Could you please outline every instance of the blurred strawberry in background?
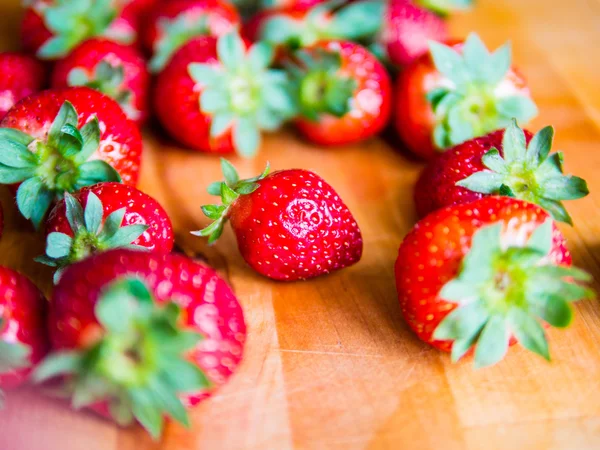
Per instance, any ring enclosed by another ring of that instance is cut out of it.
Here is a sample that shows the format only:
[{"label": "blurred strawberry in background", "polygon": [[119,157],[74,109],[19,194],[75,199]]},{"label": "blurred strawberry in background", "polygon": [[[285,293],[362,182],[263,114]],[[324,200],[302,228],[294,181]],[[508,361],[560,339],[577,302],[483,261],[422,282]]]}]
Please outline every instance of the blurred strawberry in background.
[{"label": "blurred strawberry in background", "polygon": [[241,18],[236,8],[226,0],[172,0],[165,1],[153,10],[144,29],[143,38],[144,47],[153,55],[148,65],[152,72],[158,72],[164,68],[175,52],[192,39],[201,36],[209,36],[218,37],[226,33],[238,30],[241,25]]},{"label": "blurred strawberry in background", "polygon": [[20,100],[38,91],[43,87],[46,76],[43,65],[30,56],[17,53],[10,53],[0,53],[0,72],[2,75],[0,78],[0,120],[4,117],[9,110]]},{"label": "blurred strawberry in background", "polygon": [[146,68],[146,63],[141,53],[134,48],[101,38],[93,38],[85,42],[74,50],[71,54],[57,63],[52,74],[52,87],[57,88],[72,86],[86,86],[97,90],[116,100],[130,119],[141,125],[145,122],[149,114],[148,107],[148,98],[150,83],[150,77]]}]

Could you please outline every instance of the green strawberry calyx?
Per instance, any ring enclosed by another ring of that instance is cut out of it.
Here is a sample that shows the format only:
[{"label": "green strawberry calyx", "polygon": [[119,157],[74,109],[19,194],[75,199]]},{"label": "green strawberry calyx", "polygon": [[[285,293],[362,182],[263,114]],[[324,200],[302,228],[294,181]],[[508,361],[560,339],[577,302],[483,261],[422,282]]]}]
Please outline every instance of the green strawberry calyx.
[{"label": "green strawberry calyx", "polygon": [[192,39],[199,36],[207,35],[209,31],[208,24],[208,15],[205,13],[199,16],[185,12],[172,19],[163,18],[159,20],[158,25],[160,36],[154,46],[154,54],[149,63],[149,70],[153,73],[158,73],[164,68],[171,58],[174,53]]},{"label": "green strawberry calyx", "polygon": [[503,246],[501,240],[503,224],[497,223],[483,227],[473,235],[471,246],[456,277],[445,284],[437,296],[458,306],[442,320],[433,333],[433,339],[453,341],[451,355],[453,361],[457,361],[474,346],[474,367],[483,367],[495,364],[503,358],[507,351],[511,335],[525,348],[550,360],[547,340],[541,322],[560,328],[568,327],[574,314],[570,302],[593,297],[593,291],[580,283],[590,282],[591,277],[580,269],[553,264],[549,259],[552,246],[553,222],[549,219],[534,230],[527,242],[521,246]]},{"label": "green strawberry calyx", "polygon": [[92,73],[85,69],[80,67],[76,67],[70,71],[67,77],[67,84],[72,87],[75,86],[84,86],[101,92],[112,98],[118,102],[129,118],[135,121],[139,119],[141,112],[135,107],[133,102],[134,98],[131,91],[124,85],[125,77],[125,69],[123,64],[113,65],[106,61],[100,61],[95,66]]},{"label": "green strawberry calyx", "polygon": [[145,250],[145,248],[133,243],[150,227],[145,224],[122,225],[126,212],[126,207],[121,208],[108,215],[103,222],[104,206],[96,194],[89,191],[85,211],[77,199],[69,194],[65,194],[65,214],[73,235],[57,232],[49,233],[46,244],[46,254],[35,259],[36,261],[49,266],[57,268],[54,278],[56,284],[60,277],[66,267],[93,254],[115,248],[129,248],[139,250]]},{"label": "green strawberry calyx", "polygon": [[264,22],[259,32],[261,39],[275,46],[282,45],[293,50],[312,45],[319,41],[332,39],[343,40],[358,40],[374,38],[380,30],[386,5],[383,0],[364,0],[344,5],[344,0],[335,0],[318,4],[309,10],[304,18],[300,20],[294,18],[284,13],[280,14],[275,14]]},{"label": "green strawberry calyx", "polygon": [[42,59],[58,59],[63,57],[84,41],[93,37],[104,36],[125,44],[133,43],[135,36],[128,32],[119,32],[111,30],[111,26],[120,13],[120,9],[114,0],[56,0],[50,4],[42,2],[36,7],[37,12],[43,19],[45,25],[54,36],[41,46],[36,55]]},{"label": "green strawberry calyx", "polygon": [[[15,370],[27,367],[30,365],[29,357],[31,353],[31,349],[29,346],[16,341],[10,341],[0,336],[0,374],[5,374]],[[5,320],[0,314],[0,332],[4,330],[5,326]],[[3,405],[4,401],[4,393],[0,389],[0,409]]]},{"label": "green strawberry calyx", "polygon": [[105,181],[121,182],[121,178],[117,171],[105,161],[90,159],[99,148],[101,133],[98,119],[95,115],[84,125],[78,129],[78,113],[69,101],[63,103],[47,134],[46,139],[38,139],[16,129],[8,128],[0,128],[0,184],[8,184],[21,183],[17,192],[17,207],[25,218],[32,221],[37,230],[40,226],[52,202],[62,199],[65,192],[73,192],[90,185]]},{"label": "green strawberry calyx", "polygon": [[251,194],[260,187],[258,182],[268,176],[270,172],[270,167],[268,163],[265,169],[259,176],[247,179],[240,179],[236,169],[230,162],[223,158],[221,160],[221,166],[225,181],[215,182],[209,185],[208,190],[209,194],[221,197],[222,204],[202,205],[202,210],[206,217],[214,221],[210,225],[199,231],[191,232],[194,236],[208,237],[208,243],[213,244],[222,234],[225,224],[229,217],[231,207],[240,196]]},{"label": "green strawberry calyx", "polygon": [[129,425],[135,418],[156,440],[160,435],[164,425],[165,417],[169,417],[189,427],[189,418],[180,396],[187,393],[195,393],[210,386],[209,380],[200,368],[188,359],[191,352],[197,349],[202,336],[188,328],[181,328],[181,309],[174,301],[159,305],[146,284],[138,278],[125,277],[116,280],[102,292],[95,306],[95,315],[104,334],[95,342],[86,348],[74,350],[63,350],[52,353],[37,367],[32,376],[39,383],[57,377],[65,377],[67,390],[71,395],[73,407],[77,409],[107,401],[112,417],[120,424]]},{"label": "green strawberry calyx", "polygon": [[572,225],[572,220],[561,201],[582,198],[589,193],[586,181],[576,176],[563,174],[563,156],[561,152],[551,153],[554,130],[549,125],[538,132],[527,147],[525,134],[514,120],[505,131],[502,144],[503,155],[495,148],[490,149],[481,159],[486,170],[475,173],[455,184],[472,191],[487,194],[511,196],[539,205],[548,211],[555,220],[567,223]]},{"label": "green strawberry calyx", "polygon": [[467,37],[461,52],[441,43],[429,42],[430,53],[436,68],[444,76],[441,85],[427,92],[427,98],[431,105],[435,116],[435,125],[433,133],[433,143],[441,151],[471,139],[508,126],[514,117],[521,123],[526,123],[537,115],[538,109],[529,96],[515,91],[505,79],[511,67],[511,48],[509,43],[490,53],[477,35],[473,33]]},{"label": "green strawberry calyx", "polygon": [[298,96],[297,102],[300,114],[313,121],[318,121],[321,114],[328,114],[338,117],[342,117],[350,112],[357,85],[356,80],[350,76],[346,76],[341,72],[342,62],[341,56],[338,52],[321,49],[313,50],[299,50],[294,54],[298,64],[287,64],[287,70],[291,75],[295,86],[294,91]]},{"label": "green strawberry calyx", "polygon": [[273,131],[277,129],[287,120],[296,115],[296,108],[292,95],[290,82],[284,71],[269,69],[274,57],[273,48],[268,44],[261,42],[256,43],[246,50],[244,42],[235,32],[220,36],[217,43],[217,53],[220,64],[193,63],[188,66],[189,75],[201,87],[200,110],[211,117],[210,137],[216,138],[231,130],[234,149],[242,156],[250,158],[255,155],[260,145],[261,130]]},{"label": "green strawberry calyx", "polygon": [[417,4],[434,12],[439,15],[443,17],[447,16],[453,12],[458,11],[465,11],[471,9],[475,0],[417,0]]}]

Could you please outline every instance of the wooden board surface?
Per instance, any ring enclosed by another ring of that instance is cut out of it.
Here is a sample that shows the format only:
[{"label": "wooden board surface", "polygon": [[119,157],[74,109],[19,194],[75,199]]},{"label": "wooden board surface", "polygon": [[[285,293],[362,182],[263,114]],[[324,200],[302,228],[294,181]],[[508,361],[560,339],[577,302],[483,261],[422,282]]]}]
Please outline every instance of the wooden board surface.
[{"label": "wooden board surface", "polygon": [[[274,283],[259,277],[246,267],[236,250],[233,234],[227,230],[220,244],[210,249],[187,232],[205,225],[199,206],[208,200],[204,185],[218,178],[218,159],[188,152],[148,135],[141,188],[161,201],[174,220],[180,244],[189,251],[201,253],[229,279],[244,307],[250,332],[243,367],[230,383],[193,412],[193,429],[188,431],[171,424],[160,443],[152,443],[139,428],[122,430],[89,414],[76,413],[28,388],[9,393],[8,407],[0,413],[0,450],[60,450],[333,449],[521,449],[600,449],[600,305],[595,301],[577,305],[578,315],[569,331],[550,331],[553,360],[550,364],[514,346],[502,364],[475,372],[469,360],[453,366],[447,357],[417,340],[402,321],[394,287],[393,266],[399,243],[415,221],[411,196],[413,181],[422,167],[380,139],[340,150],[321,150],[302,143],[291,131],[268,137],[258,159],[251,161],[235,161],[244,176],[258,173],[268,159],[275,168],[300,167],[315,170],[336,188],[356,216],[365,236],[364,259],[354,268],[309,282],[290,284]],[[552,124],[557,128],[556,147],[565,151],[567,169],[587,179],[593,195],[569,205],[577,228],[564,227],[576,263],[590,271],[597,280],[600,273],[600,197],[594,195],[600,188],[600,91],[597,83],[600,70],[600,0],[479,0],[476,11],[452,20],[454,35],[461,36],[474,29],[493,47],[511,38],[517,63],[527,76],[542,113],[531,128]],[[32,262],[44,245],[16,216],[11,197],[2,188],[0,198],[8,218],[0,249],[0,263],[22,270],[49,292],[49,272]],[[17,0],[0,0],[0,47],[16,46]]]}]

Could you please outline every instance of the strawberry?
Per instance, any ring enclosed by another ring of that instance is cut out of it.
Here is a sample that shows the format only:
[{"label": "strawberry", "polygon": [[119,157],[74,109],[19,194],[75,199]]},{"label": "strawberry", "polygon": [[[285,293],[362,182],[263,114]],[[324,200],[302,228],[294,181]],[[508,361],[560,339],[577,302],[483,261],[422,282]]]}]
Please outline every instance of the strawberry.
[{"label": "strawberry", "polygon": [[168,215],[159,203],[151,197],[133,187],[117,183],[100,183],[81,190],[72,196],[68,194],[54,208],[49,215],[46,225],[47,248],[45,257],[37,258],[39,262],[58,268],[55,277],[57,281],[65,267],[96,253],[110,249],[126,247],[148,250],[158,253],[170,253],[174,244],[173,228]]},{"label": "strawberry", "polygon": [[209,194],[221,196],[222,205],[207,205],[202,208],[205,215],[215,221],[206,228],[192,234],[209,237],[209,243],[213,243],[222,234],[225,223],[230,218],[243,259],[257,272],[272,279],[287,281],[303,280],[325,274],[358,263],[362,254],[362,237],[359,227],[351,213],[332,187],[314,172],[298,169],[277,171],[269,175],[269,167],[258,177],[241,181],[235,169],[228,161],[221,159],[222,167],[226,181],[213,183],[209,188]]},{"label": "strawberry", "polygon": [[453,11],[463,11],[468,9],[472,6],[473,0],[389,0],[384,14],[380,34],[376,42],[377,46],[381,48],[382,57],[394,65],[403,68],[428,51],[428,41],[446,41],[449,35],[445,18]]},{"label": "strawberry", "polygon": [[268,69],[273,57],[272,47],[264,43],[255,44],[247,50],[241,38],[234,34],[227,34],[217,39],[209,37],[197,38],[181,48],[157,79],[154,100],[155,111],[162,124],[173,137],[182,143],[198,151],[218,153],[227,153],[235,150],[244,157],[253,157],[260,144],[260,130],[275,130],[288,118],[295,114],[294,103],[289,92],[289,82],[284,72]]},{"label": "strawberry", "polygon": [[471,203],[455,205],[438,210],[420,221],[406,237],[400,247],[395,269],[398,295],[405,320],[420,339],[439,349],[452,352],[452,358],[455,362],[473,348],[476,368],[494,364],[502,359],[512,343],[518,342],[527,349],[549,359],[549,352],[543,324],[563,328],[571,322],[573,311],[568,303],[592,296],[594,292],[578,283],[589,281],[590,277],[584,271],[571,267],[571,257],[564,238],[547,213],[536,205],[508,197],[487,197]]},{"label": "strawberry", "polygon": [[22,54],[5,52],[0,54],[0,73],[2,73],[0,80],[0,121],[4,117],[9,110],[20,100],[42,89],[45,79],[44,67],[32,57]]},{"label": "strawberry", "polygon": [[0,123],[0,184],[21,183],[17,192],[17,206],[26,219],[31,219],[36,228],[40,226],[52,202],[61,198],[65,192],[74,192],[85,186],[104,181],[121,181],[134,186],[138,178],[142,145],[140,133],[134,123],[128,120],[117,103],[100,92],[84,87],[71,88],[45,91],[28,97],[17,104]]},{"label": "strawberry", "polygon": [[435,11],[423,6],[421,1],[413,0],[389,0],[382,24],[381,35],[379,39],[384,55],[390,63],[399,67],[404,67],[428,51],[428,41],[445,41],[449,35],[446,21]]},{"label": "strawberry", "polygon": [[125,0],[33,0],[28,2],[23,20],[21,33],[23,44],[28,51],[35,52],[40,59],[55,60],[66,56],[76,47],[87,39],[95,37],[105,37],[126,44],[132,44],[136,41],[138,24],[137,18],[134,13],[134,8],[123,8],[129,2]]},{"label": "strawberry", "polygon": [[355,43],[347,41],[321,41],[313,46],[296,53],[302,64],[298,68],[289,69],[295,74],[297,95],[302,117],[295,122],[298,130],[311,141],[321,145],[341,145],[355,143],[376,135],[386,126],[391,114],[392,87],[390,78],[384,66],[365,48]]},{"label": "strawberry", "polygon": [[430,54],[423,55],[404,70],[398,78],[396,93],[395,127],[410,151],[423,158],[431,159],[439,152],[471,139],[508,126],[513,118],[525,123],[537,115],[537,108],[531,99],[529,90],[523,77],[510,65],[511,51],[509,43],[490,54],[476,34],[471,34],[464,43],[446,44],[430,43]]},{"label": "strawberry", "polygon": [[280,10],[267,10],[256,15],[244,26],[244,35],[254,41],[262,40],[268,42],[279,50],[292,50],[311,46],[322,40],[343,40],[352,41],[375,37],[379,31],[384,12],[384,2],[377,0],[363,0],[339,7],[342,2],[338,1],[322,2],[317,2],[310,8],[291,8]]},{"label": "strawberry", "polygon": [[550,154],[554,132],[552,127],[546,127],[534,136],[521,130],[514,121],[507,129],[494,132],[484,137],[474,139],[461,144],[439,156],[424,170],[417,183],[414,195],[418,213],[421,217],[437,209],[451,205],[470,202],[491,195],[505,195],[518,198],[537,204],[548,211],[555,220],[572,224],[572,220],[560,201],[581,198],[589,193],[586,182],[579,177],[563,174],[563,157],[561,152]]},{"label": "strawberry", "polygon": [[[47,303],[41,292],[29,279],[13,270],[0,266],[0,388],[13,388],[19,386],[27,380],[32,369],[47,353],[49,346],[46,325],[46,309]],[[2,395],[0,390],[0,401]]]},{"label": "strawberry", "polygon": [[59,376],[67,376],[66,388],[71,392],[73,405],[77,408],[89,406],[97,410],[107,409],[117,422],[126,425],[136,419],[156,438],[161,434],[165,415],[189,426],[186,407],[193,406],[210,395],[233,374],[241,362],[246,331],[242,308],[229,286],[209,266],[175,254],[167,255],[120,249],[98,254],[67,268],[54,292],[49,315],[49,332],[54,351],[36,370],[33,378],[39,382]]},{"label": "strawberry", "polygon": [[161,71],[178,49],[194,38],[201,36],[211,36],[216,37],[239,30],[241,23],[241,19],[235,7],[226,0],[174,0],[163,3],[153,11],[148,25],[144,30],[144,43],[148,50],[154,54],[149,66],[152,72],[156,73]]},{"label": "strawberry", "polygon": [[53,88],[62,88],[70,86],[86,86],[100,91],[117,101],[130,119],[140,125],[144,123],[148,116],[148,94],[150,79],[144,58],[135,48],[103,39],[90,39],[78,47],[68,56],[57,63],[53,71],[52,84]]}]

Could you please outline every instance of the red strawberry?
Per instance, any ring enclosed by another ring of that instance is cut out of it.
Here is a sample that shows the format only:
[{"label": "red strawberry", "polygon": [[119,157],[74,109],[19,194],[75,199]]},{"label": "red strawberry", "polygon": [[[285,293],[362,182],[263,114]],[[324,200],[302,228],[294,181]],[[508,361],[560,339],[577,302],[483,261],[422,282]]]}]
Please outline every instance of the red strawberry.
[{"label": "red strawberry", "polygon": [[104,181],[121,181],[134,186],[138,180],[142,143],[140,134],[135,124],[129,120],[115,101],[97,91],[84,87],[44,91],[26,98],[17,104],[0,123],[0,162],[3,166],[0,172],[0,184],[21,183],[17,193],[17,202],[20,212],[38,228],[53,201],[62,198],[63,192],[74,192],[85,186]]},{"label": "red strawberry", "polygon": [[32,369],[45,355],[49,347],[46,326],[46,300],[36,286],[26,277],[10,269],[0,266],[0,388],[14,388],[26,381]]},{"label": "red strawberry", "polygon": [[579,177],[563,175],[562,162],[562,153],[550,153],[554,133],[552,127],[546,127],[533,137],[531,133],[522,131],[514,122],[505,130],[497,131],[484,137],[474,139],[459,145],[436,158],[423,172],[416,185],[414,196],[418,213],[421,217],[435,210],[446,206],[470,202],[491,195],[506,195],[535,203],[547,210],[555,220],[572,223],[571,218],[560,201],[581,198],[589,193],[586,182]]},{"label": "red strawberry", "polygon": [[571,267],[571,257],[564,238],[547,213],[536,205],[508,197],[487,197],[474,202],[443,208],[422,219],[406,237],[400,248],[395,270],[398,294],[405,320],[420,339],[442,350],[451,352],[454,362],[474,347],[475,367],[482,367],[496,363],[504,357],[510,343],[518,342],[526,348],[549,359],[549,351],[542,323],[557,327],[566,327],[572,319],[572,309],[569,302],[593,296],[592,291],[576,283],[591,280],[585,272]]},{"label": "red strawberry", "polygon": [[284,72],[268,69],[273,57],[272,47],[260,42],[247,49],[243,41],[235,34],[227,34],[217,40],[209,37],[197,38],[181,48],[158,78],[154,95],[154,107],[158,117],[165,128],[178,141],[198,151],[218,153],[227,153],[235,150],[243,156],[250,157],[257,152],[260,142],[260,130],[276,130],[285,119],[295,115],[294,103],[289,92],[289,82]]},{"label": "red strawberry", "polygon": [[121,249],[98,254],[71,266],[65,271],[54,293],[49,316],[50,339],[55,351],[36,371],[34,378],[39,381],[66,374],[73,392],[73,405],[78,408],[88,406],[102,410],[105,405],[118,423],[129,424],[135,418],[155,437],[160,435],[165,415],[187,425],[188,419],[185,407],[193,406],[209,396],[233,374],[241,362],[246,331],[242,308],[228,285],[207,265],[176,254],[165,255]]},{"label": "red strawberry", "polygon": [[143,36],[145,47],[154,54],[149,66],[153,72],[159,72],[164,68],[176,51],[194,38],[201,36],[211,36],[216,37],[239,30],[241,23],[241,19],[236,8],[226,0],[174,0],[163,3],[153,11]]},{"label": "red strawberry", "polygon": [[302,280],[325,274],[358,263],[362,254],[362,236],[354,217],[332,187],[315,173],[299,169],[278,171],[268,175],[269,167],[258,177],[245,180],[240,180],[235,168],[222,158],[222,167],[226,181],[213,183],[209,188],[209,193],[221,196],[223,205],[209,205],[202,208],[206,216],[216,221],[205,229],[192,234],[209,237],[209,243],[213,243],[221,234],[226,221],[230,219],[243,258],[255,270],[266,277],[286,281]]},{"label": "red strawberry", "polygon": [[274,46],[280,54],[287,50],[292,50],[312,46],[322,40],[344,40],[351,41],[362,40],[375,37],[379,31],[384,13],[384,2],[377,0],[365,0],[352,3],[335,10],[339,6],[339,2],[317,2],[311,9],[299,8],[290,8],[282,10],[264,11],[254,16],[244,27],[244,35],[254,41],[263,40]]},{"label": "red strawberry", "polygon": [[0,53],[0,72],[2,76],[0,79],[0,121],[4,117],[9,110],[20,100],[40,90],[43,86],[45,79],[44,67],[32,57],[22,54],[5,52],[7,53]]},{"label": "red strawberry", "polygon": [[150,80],[145,61],[140,53],[132,47],[127,46],[104,39],[90,39],[78,47],[68,56],[56,64],[52,78],[52,87],[57,88],[72,86],[86,86],[100,91],[117,101],[130,119],[142,125],[148,117],[148,99]]},{"label": "red strawberry", "polygon": [[72,50],[87,39],[95,37],[105,37],[126,44],[133,44],[137,37],[138,22],[134,8],[124,8],[128,0],[33,0],[28,3],[23,20],[21,33],[24,46],[40,58],[54,60],[67,56]]},{"label": "red strawberry", "polygon": [[156,200],[133,187],[117,183],[100,183],[93,186],[84,188],[72,196],[67,194],[65,199],[59,202],[49,215],[46,225],[47,248],[45,257],[37,258],[39,262],[58,268],[55,278],[57,281],[65,267],[92,254],[110,249],[123,247],[149,250],[158,253],[170,253],[173,247],[174,239],[172,224],[166,212]]},{"label": "red strawberry", "polygon": [[341,145],[355,143],[376,135],[386,126],[391,114],[392,91],[390,78],[384,66],[365,48],[353,42],[339,41],[321,41],[315,45],[297,53],[302,62],[302,66],[296,76],[296,90],[299,98],[300,112],[304,117],[297,120],[296,125],[300,132],[310,140],[321,145]]},{"label": "red strawberry", "polygon": [[416,60],[401,73],[397,82],[395,120],[396,129],[410,151],[423,158],[432,158],[441,151],[471,139],[508,126],[514,117],[520,122],[527,122],[537,114],[537,109],[531,98],[526,82],[518,72],[510,66],[511,52],[509,43],[490,54],[476,34],[471,34],[464,43],[455,43],[447,46],[439,43],[431,43],[429,53]]},{"label": "red strawberry", "polygon": [[449,34],[445,20],[432,10],[422,6],[416,0],[390,0],[384,16],[383,25],[380,41],[385,55],[392,64],[402,67],[409,64],[428,51],[428,41],[443,41],[447,39]]}]

